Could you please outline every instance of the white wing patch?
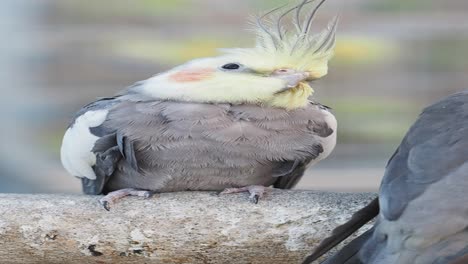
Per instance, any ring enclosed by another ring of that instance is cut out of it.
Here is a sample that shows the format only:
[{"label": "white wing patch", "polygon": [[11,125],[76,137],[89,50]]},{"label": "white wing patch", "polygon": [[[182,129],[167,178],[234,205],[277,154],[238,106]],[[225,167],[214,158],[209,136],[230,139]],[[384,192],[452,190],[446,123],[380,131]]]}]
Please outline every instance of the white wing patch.
[{"label": "white wing patch", "polygon": [[321,153],[317,159],[318,161],[323,159],[329,156],[330,153],[332,152],[336,145],[337,129],[337,121],[335,117],[332,113],[327,110],[321,110],[325,115],[325,121],[329,127],[334,132],[327,137],[322,139],[321,138],[322,142],[323,152]]},{"label": "white wing patch", "polygon": [[67,171],[74,176],[83,178],[83,177],[94,180],[96,177],[92,167],[96,162],[96,157],[92,151],[95,143],[99,138],[91,133],[89,129],[91,127],[95,127],[101,125],[105,120],[109,110],[97,110],[95,111],[89,111],[77,118],[74,123],[66,132],[64,136],[61,148],[61,160],[62,164]]},{"label": "white wing patch", "polygon": [[323,152],[319,154],[319,156],[308,164],[305,166],[308,168],[316,164],[320,161],[328,157],[334,149],[336,145],[337,135],[337,121],[335,117],[332,113],[327,110],[320,109],[325,114],[325,118],[324,119],[327,124],[333,131],[328,137],[324,138],[316,137],[319,139],[323,149]]}]

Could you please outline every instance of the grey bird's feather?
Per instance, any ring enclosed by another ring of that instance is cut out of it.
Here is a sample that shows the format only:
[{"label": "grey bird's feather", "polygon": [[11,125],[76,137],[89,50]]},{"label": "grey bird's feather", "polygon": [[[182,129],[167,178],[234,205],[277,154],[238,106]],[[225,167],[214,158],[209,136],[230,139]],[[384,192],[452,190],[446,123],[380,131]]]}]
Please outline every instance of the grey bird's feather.
[{"label": "grey bird's feather", "polygon": [[327,145],[325,139],[337,135],[326,121],[330,114],[328,109],[316,103],[311,103],[303,108],[291,110],[255,105],[209,104],[158,100],[133,92],[131,89],[113,98],[107,98],[88,105],[78,113],[77,118],[91,109],[96,110],[104,109],[108,111],[105,121],[100,125],[89,129],[92,134],[98,138],[92,150],[96,157],[96,163],[93,168],[97,178],[93,180],[82,178],[84,192],[90,194],[100,194],[125,188],[132,188],[160,192],[195,190],[206,190],[219,191],[227,188],[254,185],[261,185],[287,189],[294,187],[303,175],[307,166],[320,158],[325,150],[329,152],[334,146]]},{"label": "grey bird's feather", "polygon": [[323,263],[344,264],[358,263],[367,264],[392,264],[429,263],[434,264],[465,263],[468,252],[468,175],[468,90],[448,97],[426,108],[404,138],[398,149],[389,161],[381,186],[379,198],[380,208],[379,216],[373,228]]}]

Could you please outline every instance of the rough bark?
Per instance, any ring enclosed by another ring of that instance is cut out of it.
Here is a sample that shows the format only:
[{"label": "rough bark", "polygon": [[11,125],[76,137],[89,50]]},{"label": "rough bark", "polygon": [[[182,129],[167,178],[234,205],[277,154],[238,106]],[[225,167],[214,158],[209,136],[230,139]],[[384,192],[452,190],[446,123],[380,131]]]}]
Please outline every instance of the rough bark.
[{"label": "rough bark", "polygon": [[321,239],[328,235],[333,228],[347,220],[352,213],[365,205],[374,198],[376,194],[354,194],[272,190],[256,205],[248,202],[247,194],[232,194],[220,196],[209,192],[193,192],[158,194],[149,199],[130,197],[124,199],[107,212],[97,202],[98,196],[62,195],[28,195],[0,194],[0,263],[182,263],[266,263],[270,264],[299,263]]}]

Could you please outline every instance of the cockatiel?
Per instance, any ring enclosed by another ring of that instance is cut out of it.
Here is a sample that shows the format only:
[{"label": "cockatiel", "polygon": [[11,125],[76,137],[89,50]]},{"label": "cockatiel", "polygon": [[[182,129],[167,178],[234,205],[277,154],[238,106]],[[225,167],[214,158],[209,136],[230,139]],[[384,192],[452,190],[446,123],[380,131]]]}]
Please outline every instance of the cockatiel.
[{"label": "cockatiel", "polygon": [[[255,202],[263,195],[264,187],[272,185],[277,188],[288,189],[296,185],[307,167],[328,156],[336,144],[336,120],[327,107],[308,99],[314,91],[307,83],[327,75],[328,64],[333,52],[337,19],[333,20],[326,29],[319,34],[311,34],[311,23],[317,11],[325,0],[321,0],[307,15],[303,14],[308,4],[315,1],[304,1],[289,9],[277,8],[257,19],[257,42],[255,48],[240,48],[224,50],[220,56],[194,60],[135,84],[115,96],[101,99],[87,105],[78,112],[65,134],[61,150],[61,160],[68,173],[81,178],[83,190],[86,194],[108,194],[100,200],[106,209],[119,198],[129,195],[148,196],[155,192],[167,192],[192,190],[221,191],[232,193],[245,191],[251,194],[250,198]],[[290,15],[294,17],[291,21],[295,28],[294,32],[288,33],[283,20]],[[267,20],[283,9],[274,20]]]},{"label": "cockatiel", "polygon": [[343,240],[361,226],[378,214],[378,218],[373,228],[351,242],[339,252],[323,263],[331,264],[468,264],[468,90],[448,97],[425,109],[416,122],[411,128],[388,163],[380,189],[379,198],[353,216],[349,222],[335,229],[332,236],[324,240],[314,253],[303,264],[310,263]]}]

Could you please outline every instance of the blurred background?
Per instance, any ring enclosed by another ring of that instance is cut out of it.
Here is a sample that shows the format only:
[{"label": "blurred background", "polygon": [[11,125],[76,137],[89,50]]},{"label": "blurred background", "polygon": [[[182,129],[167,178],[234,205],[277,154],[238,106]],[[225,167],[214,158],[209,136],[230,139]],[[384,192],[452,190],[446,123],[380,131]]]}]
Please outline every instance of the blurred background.
[{"label": "blurred background", "polygon": [[[98,97],[111,95],[137,81],[142,80],[192,58],[214,55],[218,47],[250,47],[253,43],[253,37],[248,30],[247,19],[252,15],[282,4],[286,0],[238,0],[234,1],[206,0],[116,0],[84,1],[76,0],[3,0],[0,9],[0,79],[1,83],[0,110],[0,192],[34,193],[39,192],[80,192],[80,182],[65,172],[59,161],[59,150],[63,134],[74,113],[83,105]],[[314,29],[319,31],[337,12],[341,13],[335,58],[331,61],[329,75],[314,84],[316,100],[333,108],[339,123],[338,146],[329,158],[310,170],[297,188],[343,191],[373,191],[377,190],[386,162],[411,124],[424,106],[444,96],[468,87],[468,1],[462,0],[328,0],[317,18]]]}]

